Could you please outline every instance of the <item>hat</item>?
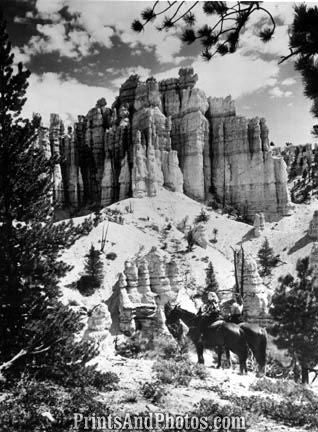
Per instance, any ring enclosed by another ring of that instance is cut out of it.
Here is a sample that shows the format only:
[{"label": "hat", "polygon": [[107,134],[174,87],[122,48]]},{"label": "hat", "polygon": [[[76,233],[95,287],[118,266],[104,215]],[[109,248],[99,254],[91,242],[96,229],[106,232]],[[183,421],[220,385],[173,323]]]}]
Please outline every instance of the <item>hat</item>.
[{"label": "hat", "polygon": [[213,292],[209,292],[208,295],[208,300],[211,301],[213,300],[217,302],[219,301],[217,294]]}]

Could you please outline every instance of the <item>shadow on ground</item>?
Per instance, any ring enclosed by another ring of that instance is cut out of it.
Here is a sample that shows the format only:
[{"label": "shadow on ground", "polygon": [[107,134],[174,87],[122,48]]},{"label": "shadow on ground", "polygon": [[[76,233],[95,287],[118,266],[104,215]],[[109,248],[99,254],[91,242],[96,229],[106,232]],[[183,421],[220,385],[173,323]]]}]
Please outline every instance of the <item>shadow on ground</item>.
[{"label": "shadow on ground", "polygon": [[305,236],[300,239],[289,249],[288,254],[289,255],[290,255],[306,246],[308,244],[312,242],[312,240],[308,235],[306,232]]}]

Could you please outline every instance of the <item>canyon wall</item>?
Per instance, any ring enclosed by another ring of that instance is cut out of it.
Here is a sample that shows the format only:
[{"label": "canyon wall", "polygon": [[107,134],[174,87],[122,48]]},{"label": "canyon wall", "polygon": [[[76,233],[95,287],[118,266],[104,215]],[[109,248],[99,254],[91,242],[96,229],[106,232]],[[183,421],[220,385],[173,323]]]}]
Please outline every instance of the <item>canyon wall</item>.
[{"label": "canyon wall", "polygon": [[269,220],[273,218],[278,214],[287,215],[290,209],[290,199],[287,184],[287,175],[285,162],[282,157],[273,156],[269,148],[268,129],[264,118],[247,119],[236,115],[233,101],[229,97],[224,99],[220,98],[209,98],[209,110],[207,115],[210,121],[211,133],[212,184],[214,191],[224,205],[229,204],[237,207],[244,216],[251,220],[256,213],[263,211]]},{"label": "canyon wall", "polygon": [[287,185],[286,167],[282,157],[272,155],[268,142],[268,130],[264,119],[255,118],[250,120],[236,115],[234,100],[230,98],[207,98],[203,91],[195,87],[198,78],[190,67],[179,71],[179,77],[158,82],[152,77],[143,82],[134,74],[120,87],[119,94],[111,108],[107,107],[106,99],[101,98],[86,116],[79,116],[73,128],[66,131],[58,116],[53,113],[49,130],[43,129],[41,134],[43,143],[51,152],[61,156],[61,163],[56,167],[54,199],[61,207],[76,209],[92,204],[106,206],[114,202],[131,196],[136,197],[155,196],[162,186],[177,192],[183,192],[192,198],[202,201],[217,198],[222,206],[228,205],[236,207],[248,218],[253,220],[255,213],[264,212],[268,220],[288,213],[290,203]]}]

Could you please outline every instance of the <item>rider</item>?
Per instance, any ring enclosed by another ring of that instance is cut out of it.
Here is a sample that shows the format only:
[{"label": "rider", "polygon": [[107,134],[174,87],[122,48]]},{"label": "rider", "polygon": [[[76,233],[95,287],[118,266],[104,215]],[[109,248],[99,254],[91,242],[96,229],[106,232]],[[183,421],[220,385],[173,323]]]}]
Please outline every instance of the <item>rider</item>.
[{"label": "rider", "polygon": [[207,296],[207,302],[203,304],[198,313],[198,316],[201,317],[201,325],[208,326],[219,319],[220,317],[220,309],[219,300],[217,294],[213,292],[209,292]]},{"label": "rider", "polygon": [[235,299],[230,308],[230,314],[229,321],[233,323],[238,324],[244,321],[243,318],[242,314],[243,310],[243,304],[241,296],[239,294],[235,294]]}]

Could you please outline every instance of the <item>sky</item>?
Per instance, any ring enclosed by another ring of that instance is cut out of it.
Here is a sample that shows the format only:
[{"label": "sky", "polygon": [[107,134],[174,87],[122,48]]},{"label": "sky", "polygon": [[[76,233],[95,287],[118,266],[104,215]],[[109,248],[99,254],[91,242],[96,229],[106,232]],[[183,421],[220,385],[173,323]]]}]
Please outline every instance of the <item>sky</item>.
[{"label": "sky", "polygon": [[[154,3],[142,1],[67,0],[0,0],[7,22],[7,29],[14,51],[16,64],[20,61],[32,72],[24,112],[25,116],[31,116],[33,112],[39,112],[46,124],[50,113],[59,113],[65,121],[71,123],[76,121],[77,115],[85,115],[101,97],[105,97],[110,107],[122,83],[132,74],[137,73],[143,79],[153,76],[159,80],[178,76],[179,67],[192,66],[199,77],[197,85],[209,96],[225,97],[230,94],[236,101],[237,114],[248,117],[265,117],[269,128],[269,139],[281,147],[287,142],[302,144],[313,141],[311,130],[315,121],[310,113],[311,102],[304,96],[301,76],[294,68],[293,58],[279,65],[280,56],[288,54],[288,30],[293,20],[294,2],[272,2],[263,4],[272,14],[276,22],[276,30],[273,39],[264,45],[256,35],[266,23],[263,15],[259,12],[253,16],[242,35],[239,48],[234,54],[214,58],[209,62],[203,61],[200,56],[201,48],[198,43],[188,46],[181,43],[179,28],[159,32],[153,24],[149,24],[142,33],[136,33],[131,30],[133,20],[140,17],[141,11]],[[206,24],[211,18],[204,15],[201,1],[194,9],[198,24]],[[160,2],[159,6],[163,8],[167,2]]]}]

